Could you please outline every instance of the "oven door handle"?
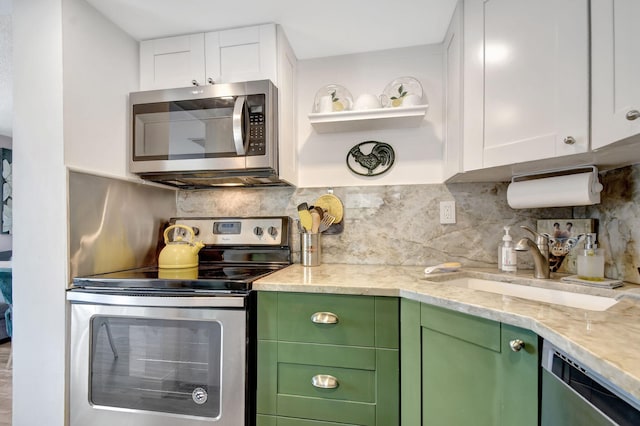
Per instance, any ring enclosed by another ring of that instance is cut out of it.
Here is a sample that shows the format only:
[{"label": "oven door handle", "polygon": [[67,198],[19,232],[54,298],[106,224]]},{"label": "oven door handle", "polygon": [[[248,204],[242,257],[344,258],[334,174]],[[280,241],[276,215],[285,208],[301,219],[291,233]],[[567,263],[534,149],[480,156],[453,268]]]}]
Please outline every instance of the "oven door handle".
[{"label": "oven door handle", "polygon": [[233,137],[235,149],[238,156],[242,156],[246,155],[245,142],[245,137],[247,137],[244,124],[246,112],[246,96],[238,96],[235,101],[232,119],[233,133]]},{"label": "oven door handle", "polygon": [[161,307],[212,307],[216,308],[220,307],[241,308],[245,308],[245,296],[162,296],[144,295],[140,296],[98,293],[77,291],[67,291],[67,300],[78,303],[87,303],[122,306]]}]

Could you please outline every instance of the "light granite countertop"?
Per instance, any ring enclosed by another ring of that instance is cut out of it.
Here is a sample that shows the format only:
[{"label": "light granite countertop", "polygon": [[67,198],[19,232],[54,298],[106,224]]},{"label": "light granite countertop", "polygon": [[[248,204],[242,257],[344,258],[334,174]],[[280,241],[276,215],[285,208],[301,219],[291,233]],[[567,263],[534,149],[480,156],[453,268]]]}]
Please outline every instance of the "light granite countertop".
[{"label": "light granite countertop", "polygon": [[[425,277],[423,267],[410,266],[324,264],[317,267],[303,267],[297,263],[258,280],[253,285],[254,290],[271,291],[345,294],[377,296],[394,296],[414,300],[529,329],[550,342],[623,390],[640,403],[640,285],[628,284],[614,290],[595,288],[559,281],[560,275],[554,275],[551,280],[532,279],[532,271],[519,271],[516,275],[501,273],[494,269],[464,269],[458,272],[446,274],[433,274]],[[489,279],[617,298],[619,302],[605,311],[593,311],[540,302],[449,285],[439,281],[464,276]]]}]

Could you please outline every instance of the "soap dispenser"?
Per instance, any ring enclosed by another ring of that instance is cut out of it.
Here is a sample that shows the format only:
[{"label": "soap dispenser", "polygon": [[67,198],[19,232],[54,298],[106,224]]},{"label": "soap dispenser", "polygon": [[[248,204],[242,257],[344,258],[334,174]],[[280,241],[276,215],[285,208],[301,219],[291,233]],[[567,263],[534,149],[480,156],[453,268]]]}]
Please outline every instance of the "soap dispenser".
[{"label": "soap dispenser", "polygon": [[499,247],[498,254],[498,264],[501,271],[513,273],[517,272],[517,253],[515,250],[515,246],[509,233],[510,229],[510,226],[504,226],[505,235],[502,238],[502,242]]},{"label": "soap dispenser", "polygon": [[596,242],[596,234],[594,233],[587,234],[584,246],[584,250],[578,253],[577,260],[577,270],[578,278],[580,279],[592,281],[602,281],[604,278],[604,253],[603,249],[598,249]]}]

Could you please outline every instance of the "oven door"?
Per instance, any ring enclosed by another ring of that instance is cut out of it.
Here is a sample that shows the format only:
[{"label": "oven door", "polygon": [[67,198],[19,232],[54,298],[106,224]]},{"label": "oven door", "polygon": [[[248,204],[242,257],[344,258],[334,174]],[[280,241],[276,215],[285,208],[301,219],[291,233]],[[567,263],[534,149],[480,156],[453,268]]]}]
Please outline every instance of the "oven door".
[{"label": "oven door", "polygon": [[[194,426],[198,425],[245,426],[245,412],[247,313],[245,309],[141,306],[118,306],[71,302],[70,362],[70,406],[69,413],[71,426],[110,426],[115,425]],[[138,295],[129,299],[146,300]]]}]

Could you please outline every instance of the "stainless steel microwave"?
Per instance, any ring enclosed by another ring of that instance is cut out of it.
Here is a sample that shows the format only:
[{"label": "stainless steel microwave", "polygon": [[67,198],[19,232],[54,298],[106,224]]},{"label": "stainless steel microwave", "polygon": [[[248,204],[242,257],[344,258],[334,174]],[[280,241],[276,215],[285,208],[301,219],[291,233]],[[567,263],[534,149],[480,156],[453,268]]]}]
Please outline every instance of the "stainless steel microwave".
[{"label": "stainless steel microwave", "polygon": [[132,116],[132,134],[130,140],[130,171],[146,179],[186,189],[236,185],[250,186],[265,185],[287,185],[278,178],[277,109],[277,89],[270,80],[264,80],[239,83],[221,84],[131,93],[129,98]]}]

